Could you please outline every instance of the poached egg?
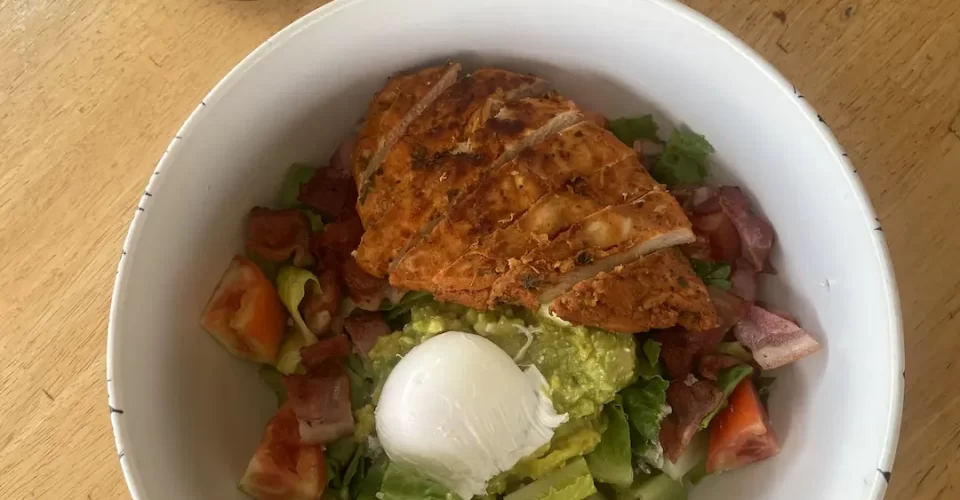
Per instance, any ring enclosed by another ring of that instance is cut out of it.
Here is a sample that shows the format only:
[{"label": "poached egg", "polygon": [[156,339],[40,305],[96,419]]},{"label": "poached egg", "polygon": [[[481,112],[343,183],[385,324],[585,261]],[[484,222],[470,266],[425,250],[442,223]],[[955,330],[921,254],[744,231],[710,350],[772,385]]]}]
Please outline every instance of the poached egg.
[{"label": "poached egg", "polygon": [[411,350],[396,366],[386,380],[375,414],[376,428],[380,444],[392,462],[442,484],[465,499],[485,493],[487,482],[496,475],[513,467],[519,460],[532,454],[551,440],[556,427],[567,420],[567,415],[558,415],[544,389],[548,385],[535,365],[522,371],[507,353],[482,336],[452,330],[429,339]]}]

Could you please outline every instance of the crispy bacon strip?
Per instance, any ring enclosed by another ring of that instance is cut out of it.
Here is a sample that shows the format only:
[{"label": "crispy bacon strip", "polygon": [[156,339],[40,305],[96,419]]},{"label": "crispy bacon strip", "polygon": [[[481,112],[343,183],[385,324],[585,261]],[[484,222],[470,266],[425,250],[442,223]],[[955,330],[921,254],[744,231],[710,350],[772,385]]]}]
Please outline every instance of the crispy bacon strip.
[{"label": "crispy bacon strip", "polygon": [[784,366],[809,355],[820,349],[820,344],[804,330],[796,324],[778,315],[757,306],[751,306],[745,318],[734,327],[734,335],[752,352],[755,359],[761,368],[769,370]]},{"label": "crispy bacon strip", "polygon": [[343,363],[339,361],[327,361],[305,375],[292,375],[284,377],[289,404],[298,418],[301,443],[308,444],[327,444],[352,433],[354,429],[354,421],[351,408],[349,379]]},{"label": "crispy bacon strip", "polygon": [[276,210],[260,207],[254,207],[249,214],[246,244],[247,251],[273,262],[282,262],[293,256],[295,266],[308,266],[313,262],[313,258],[308,249],[311,232],[310,222],[306,215],[295,209],[281,210]]},{"label": "crispy bacon strip", "polygon": [[351,316],[345,319],[344,328],[352,340],[354,345],[361,355],[366,356],[376,343],[379,338],[390,333],[391,329],[384,319],[380,312],[363,312]]}]

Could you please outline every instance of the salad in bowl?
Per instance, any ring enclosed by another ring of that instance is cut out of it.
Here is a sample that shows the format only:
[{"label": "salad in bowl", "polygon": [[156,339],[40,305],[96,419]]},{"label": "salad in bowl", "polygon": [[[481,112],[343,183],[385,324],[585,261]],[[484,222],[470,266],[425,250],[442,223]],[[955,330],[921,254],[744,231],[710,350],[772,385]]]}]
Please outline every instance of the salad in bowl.
[{"label": "salad in bowl", "polygon": [[246,221],[246,249],[232,259],[204,310],[200,325],[234,355],[259,364],[261,378],[277,394],[277,408],[238,486],[254,499],[435,499],[578,500],[586,498],[680,500],[706,476],[745,467],[780,453],[779,426],[769,418],[765,397],[777,387],[771,371],[816,353],[821,346],[790,313],[765,304],[757,289],[758,275],[776,272],[768,262],[775,231],[739,187],[708,182],[711,146],[705,137],[681,128],[664,135],[651,115],[610,119],[579,106],[538,77],[490,67],[467,73],[455,62],[395,74],[374,96],[358,128],[324,166],[293,164],[272,207],[252,206]]}]

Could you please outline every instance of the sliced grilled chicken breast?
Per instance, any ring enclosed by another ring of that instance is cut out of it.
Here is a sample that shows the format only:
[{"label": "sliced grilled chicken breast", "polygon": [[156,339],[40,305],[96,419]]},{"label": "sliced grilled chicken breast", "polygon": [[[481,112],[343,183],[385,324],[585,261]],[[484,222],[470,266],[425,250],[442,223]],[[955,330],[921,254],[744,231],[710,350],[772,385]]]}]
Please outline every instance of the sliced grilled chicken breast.
[{"label": "sliced grilled chicken breast", "polygon": [[678,325],[693,331],[707,330],[716,326],[717,315],[706,288],[679,250],[671,248],[657,251],[631,263],[615,267],[611,272],[602,272],[592,279],[577,284],[570,290],[550,302],[549,310],[561,318],[574,323],[590,325],[618,332],[629,333],[668,328]]},{"label": "sliced grilled chicken breast", "polygon": [[429,233],[451,205],[466,193],[470,193],[488,172],[513,159],[522,150],[552,134],[582,119],[581,113],[572,102],[559,96],[553,96],[546,98],[527,98],[505,104],[477,130],[465,139],[465,151],[440,156],[428,160],[409,158],[403,177],[411,192],[390,197],[390,207],[377,222],[366,226],[366,231],[356,252],[356,258],[361,267],[376,276],[385,276],[391,264],[424,236]]},{"label": "sliced grilled chicken breast", "polygon": [[501,303],[519,304],[532,309],[538,308],[541,303],[548,303],[580,282],[591,278],[602,272],[608,272],[621,265],[627,264],[657,250],[695,241],[691,224],[675,199],[666,192],[654,190],[628,203],[608,207],[587,217],[547,244],[531,250],[521,257],[509,260],[509,270],[494,283],[489,301],[490,306]]},{"label": "sliced grilled chicken breast", "polygon": [[661,189],[640,164],[635,155],[628,155],[624,159],[577,180],[540,199],[511,225],[490,234],[434,277],[433,293],[440,298],[483,309],[497,302],[490,300],[495,281],[509,270],[509,260],[519,258],[536,248],[547,245],[560,234],[601,210]]},{"label": "sliced grilled chicken breast", "polygon": [[599,175],[593,175],[611,165],[635,156],[634,151],[620,142],[615,136],[591,122],[580,122],[521,152],[518,157],[502,166],[477,185],[474,191],[463,197],[425,238],[409,250],[390,272],[391,283],[400,288],[434,291],[433,279],[437,272],[451,264],[485,236],[512,223],[543,197],[557,189],[568,189],[586,196],[612,197],[604,194],[612,184],[653,188],[654,182],[639,168],[629,168],[644,177],[639,183],[624,177],[630,174],[621,172],[629,169],[612,169]]},{"label": "sliced grilled chicken breast", "polygon": [[358,212],[366,227],[373,225],[390,209],[396,199],[404,197],[408,189],[419,189],[421,178],[411,175],[412,169],[425,169],[438,161],[453,155],[473,152],[471,140],[501,108],[505,102],[545,94],[547,90],[546,82],[535,77],[496,69],[481,69],[458,81],[444,92],[416,119],[407,128],[404,136],[394,144],[380,164],[359,188]]},{"label": "sliced grilled chicken breast", "polygon": [[358,188],[365,184],[370,175],[379,168],[385,156],[400,137],[404,135],[409,125],[448,88],[456,82],[461,66],[455,62],[424,69],[417,72],[397,75],[389,79],[384,88],[374,96],[369,105],[365,122],[358,136],[357,143],[353,152],[351,169]]}]

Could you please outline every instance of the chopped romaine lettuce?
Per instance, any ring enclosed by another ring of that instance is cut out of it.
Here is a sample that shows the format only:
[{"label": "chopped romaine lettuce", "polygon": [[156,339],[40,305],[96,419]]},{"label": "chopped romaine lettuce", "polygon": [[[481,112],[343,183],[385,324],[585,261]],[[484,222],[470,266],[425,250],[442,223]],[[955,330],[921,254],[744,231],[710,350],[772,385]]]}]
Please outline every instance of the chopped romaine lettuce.
[{"label": "chopped romaine lettuce", "polygon": [[356,489],[356,500],[378,500],[377,495],[381,488],[386,470],[389,464],[386,455],[380,455],[368,467],[365,474],[358,478]]},{"label": "chopped romaine lettuce", "polygon": [[415,305],[424,304],[434,299],[429,293],[420,291],[410,291],[405,294],[398,302],[385,308],[383,313],[385,321],[390,321],[395,319],[410,311]]},{"label": "chopped romaine lettuce", "polygon": [[351,396],[351,404],[354,409],[361,408],[370,402],[370,396],[373,390],[373,378],[368,367],[360,357],[354,352],[347,357],[347,374],[350,382]]},{"label": "chopped romaine lettuce", "polygon": [[388,464],[384,473],[378,497],[379,500],[450,500],[459,498],[458,496],[442,485],[413,473],[399,468],[392,464]]},{"label": "chopped romaine lettuce", "polygon": [[730,278],[731,274],[731,266],[724,262],[712,262],[695,259],[690,259],[691,266],[697,274],[707,286],[712,286],[726,291],[730,290],[731,286]]},{"label": "chopped romaine lettuce", "polygon": [[596,493],[594,479],[586,462],[582,457],[577,457],[569,462],[566,466],[547,475],[505,496],[503,500],[581,500],[587,498]]},{"label": "chopped romaine lettuce", "polygon": [[673,133],[667,142],[663,153],[651,171],[651,175],[658,181],[672,187],[679,185],[702,183],[708,174],[707,167],[708,157],[715,150],[702,135],[677,129]]},{"label": "chopped romaine lettuce", "polygon": [[658,376],[648,379],[641,379],[631,386],[621,391],[620,396],[622,398],[623,406],[632,430],[631,445],[635,456],[647,458],[646,462],[659,462],[659,456],[651,458],[651,454],[660,455],[659,439],[660,427],[663,419],[669,412],[669,408],[666,404],[666,391],[670,383]]},{"label": "chopped romaine lettuce", "polygon": [[745,348],[741,342],[737,341],[733,341],[731,342],[724,342],[718,345],[714,352],[734,357],[745,363],[749,363],[753,361],[753,355]]},{"label": "chopped romaine lettuce", "polygon": [[606,428],[603,433],[600,442],[595,449],[584,457],[595,480],[628,488],[633,482],[633,471],[629,424],[621,402],[618,398],[604,407],[603,414],[606,424]]},{"label": "chopped romaine lettuce", "polygon": [[286,389],[283,383],[281,373],[268,364],[260,365],[259,375],[265,384],[276,394],[278,407],[282,405],[286,400]]},{"label": "chopped romaine lettuce", "polygon": [[635,141],[639,139],[657,139],[658,126],[650,114],[632,118],[621,118],[609,121],[607,127],[620,141],[627,145],[632,147]]},{"label": "chopped romaine lettuce", "polygon": [[301,364],[301,359],[300,350],[307,345],[308,339],[303,336],[298,329],[293,329],[287,332],[286,338],[280,347],[276,363],[275,362],[276,370],[283,374],[301,373],[304,371]]},{"label": "chopped romaine lettuce", "polygon": [[671,478],[665,474],[660,474],[653,476],[649,476],[638,478],[635,484],[626,489],[618,489],[617,494],[617,500],[687,500],[687,496],[685,488],[682,483]]},{"label": "chopped romaine lettuce", "polygon": [[300,186],[306,183],[315,175],[317,169],[311,166],[297,163],[293,163],[289,168],[280,189],[276,204],[276,208],[283,209],[297,208],[300,204],[299,200]]},{"label": "chopped romaine lettuce", "polygon": [[720,371],[717,375],[717,384],[723,393],[723,399],[721,404],[713,411],[705,417],[701,424],[701,429],[707,428],[712,419],[719,411],[727,406],[727,401],[729,396],[740,382],[751,375],[754,372],[752,366],[744,364],[734,366]]},{"label": "chopped romaine lettuce", "polygon": [[637,370],[641,378],[646,379],[651,379],[660,376],[659,363],[659,358],[661,350],[661,344],[651,339],[646,339],[642,346],[642,351],[643,355],[638,359]]},{"label": "chopped romaine lettuce", "polygon": [[319,281],[315,275],[307,270],[291,266],[285,266],[280,269],[277,278],[277,290],[281,299],[297,326],[304,340],[304,345],[311,345],[317,342],[316,336],[309,330],[300,313],[298,308],[305,295],[308,282],[312,281],[319,286]]}]

